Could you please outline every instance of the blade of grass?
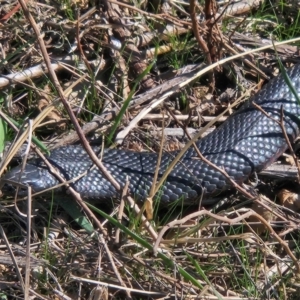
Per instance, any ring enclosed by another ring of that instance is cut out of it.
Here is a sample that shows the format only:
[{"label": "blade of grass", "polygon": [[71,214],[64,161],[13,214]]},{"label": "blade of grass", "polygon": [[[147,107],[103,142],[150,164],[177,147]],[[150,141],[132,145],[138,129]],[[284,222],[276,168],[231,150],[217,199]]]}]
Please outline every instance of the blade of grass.
[{"label": "blade of grass", "polygon": [[205,282],[209,285],[216,296],[219,300],[221,300],[223,299],[220,295],[215,289],[205,274],[201,267],[198,263],[189,253],[185,252],[184,252],[186,256],[187,256],[194,266],[197,271],[203,278]]},{"label": "blade of grass", "polygon": [[132,99],[140,82],[151,70],[156,61],[157,53],[157,46],[155,52],[154,58],[155,57],[151,64],[140,74],[134,82],[134,85],[129,94],[128,97],[124,102],[120,110],[120,111],[116,117],[110,132],[108,139],[109,144],[113,143],[112,142],[112,139],[122,118],[126,111]]},{"label": "blade of grass", "polygon": [[66,197],[67,198],[61,199],[56,199],[56,202],[73,218],[75,222],[89,234],[91,234],[95,232],[95,230],[93,226],[86,216],[83,213],[79,206],[74,203],[74,200]]},{"label": "blade of grass", "polygon": [[[32,142],[38,147],[45,153],[49,155],[50,153],[50,152],[46,146],[45,146],[43,142],[40,141],[37,137],[33,136],[32,137]],[[10,121],[13,124],[19,129],[22,127],[18,122],[11,118],[7,116],[6,116]],[[5,122],[6,125],[6,122],[1,118],[0,117],[1,122]],[[0,133],[1,135],[1,131]],[[1,152],[1,148],[0,150]]]},{"label": "blade of grass", "polygon": [[0,153],[3,153],[5,146],[5,144],[7,136],[7,125],[5,121],[1,118],[0,119]]},{"label": "blade of grass", "polygon": [[286,71],[281,61],[279,56],[275,45],[273,39],[272,42],[274,49],[275,55],[279,65],[279,67],[284,79],[290,90],[293,94],[296,99],[296,100],[300,105],[300,99],[298,94]]},{"label": "blade of grass", "polygon": [[[132,238],[141,245],[151,251],[153,250],[153,246],[145,240],[130,230],[114,218],[99,209],[88,203],[86,203],[90,208],[96,212],[109,221],[115,226],[121,229],[121,230]],[[203,287],[199,281],[181,267],[177,264],[171,259],[162,253],[158,251],[157,256],[161,259],[162,259],[165,264],[171,268],[172,268],[176,267],[181,275],[184,279],[189,281],[194,285],[197,287],[202,290],[204,288]]]}]

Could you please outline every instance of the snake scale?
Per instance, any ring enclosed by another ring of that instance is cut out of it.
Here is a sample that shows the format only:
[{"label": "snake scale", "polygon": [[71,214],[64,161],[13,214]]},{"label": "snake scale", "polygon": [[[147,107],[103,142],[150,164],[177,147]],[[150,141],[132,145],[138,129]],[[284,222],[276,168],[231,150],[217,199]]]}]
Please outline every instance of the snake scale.
[{"label": "snake scale", "polygon": [[[300,105],[286,83],[283,76],[280,75],[270,81],[260,91],[233,114],[219,127],[205,138],[198,140],[196,144],[201,153],[216,166],[224,168],[228,175],[238,183],[242,183],[254,172],[258,172],[265,168],[277,159],[287,149],[287,144],[279,125],[252,105],[252,101],[256,103],[274,119],[280,120],[282,106],[284,114],[284,125],[289,138],[292,142],[299,133],[299,125]],[[212,167],[200,160],[194,148],[190,147],[173,169],[158,193],[156,197],[163,205],[173,203],[178,200],[185,204],[193,203],[203,192],[206,197],[231,188],[231,184],[222,174]],[[97,168],[91,168],[93,164],[84,149],[80,145],[62,147],[52,151],[48,159],[67,181],[87,171],[84,177],[72,183],[73,188],[86,200],[108,201],[121,197],[113,186]],[[128,177],[129,181],[129,191],[136,199],[141,200],[147,197],[152,183],[158,157],[156,153],[136,152],[121,150],[104,149],[102,161],[106,168],[123,188]],[[40,159],[29,160],[22,174],[20,165],[12,169],[3,178],[16,181],[32,186],[34,191],[38,192],[51,187],[59,183],[44,165]],[[296,91],[300,96],[300,65],[296,65],[286,71]],[[159,173],[160,177],[178,152],[163,153]],[[94,148],[98,153],[100,148]]]}]

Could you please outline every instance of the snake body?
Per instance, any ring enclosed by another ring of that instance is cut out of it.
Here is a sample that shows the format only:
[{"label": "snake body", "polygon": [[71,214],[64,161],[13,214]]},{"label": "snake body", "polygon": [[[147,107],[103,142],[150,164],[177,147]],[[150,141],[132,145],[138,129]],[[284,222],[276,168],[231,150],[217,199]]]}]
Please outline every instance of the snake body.
[{"label": "snake body", "polygon": [[[205,158],[217,166],[223,168],[231,178],[238,183],[242,183],[254,172],[258,172],[265,168],[277,159],[287,149],[287,144],[280,127],[273,119],[280,120],[281,114],[281,107],[283,108],[285,129],[289,139],[293,141],[299,133],[299,124],[300,106],[281,74],[273,79],[260,91],[224,122],[220,127],[204,138],[196,142],[198,148]],[[214,168],[199,159],[194,147],[190,147],[168,176],[156,197],[163,204],[173,203],[181,199],[185,204],[193,202],[201,195],[211,195],[231,188],[231,183],[224,176]],[[87,171],[86,175],[72,183],[73,188],[86,200],[107,201],[121,197],[113,186],[93,164],[82,146],[66,146],[54,150],[48,158],[66,180],[70,180]],[[129,182],[129,192],[137,199],[145,199],[148,195],[153,179],[158,157],[155,153],[138,152],[104,149],[102,160],[105,167],[123,188],[127,178]],[[5,175],[5,179],[16,181],[32,186],[33,190],[37,192],[58,185],[58,181],[48,170],[38,158],[28,162],[22,174],[20,166],[15,167]],[[300,64],[288,69],[287,73],[296,91],[300,96]],[[178,153],[178,151],[162,154],[159,172],[160,177]],[[252,102],[257,103],[273,120],[253,106]],[[99,147],[94,149],[96,153],[100,151]]]}]

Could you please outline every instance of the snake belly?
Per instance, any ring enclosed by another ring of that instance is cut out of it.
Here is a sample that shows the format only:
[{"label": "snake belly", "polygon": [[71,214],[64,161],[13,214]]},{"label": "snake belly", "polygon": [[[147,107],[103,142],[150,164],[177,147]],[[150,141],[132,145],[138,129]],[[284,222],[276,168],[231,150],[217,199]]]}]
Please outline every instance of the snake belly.
[{"label": "snake belly", "polygon": [[[287,85],[282,75],[279,76],[269,81],[267,85],[224,122],[220,127],[204,138],[196,142],[198,148],[205,158],[217,166],[223,168],[232,179],[238,183],[242,183],[254,172],[259,172],[277,159],[287,149],[287,144],[279,125],[254,107],[251,102],[256,103],[274,119],[280,120],[281,111],[283,107],[285,131],[292,142],[299,133],[299,123],[300,105]],[[232,186],[223,175],[211,166],[200,160],[194,148],[190,147],[173,169],[156,196],[156,200],[165,205],[179,201],[184,204],[191,204],[202,195],[210,196],[228,189]],[[113,186],[93,164],[85,150],[80,145],[62,147],[52,151],[48,159],[66,180],[70,180],[87,171],[86,175],[71,184],[74,189],[81,194],[82,198],[87,200],[108,201],[121,197]],[[122,188],[129,179],[129,191],[138,201],[147,198],[152,183],[158,157],[157,153],[152,153],[105,149],[103,153],[102,162],[106,168]],[[9,171],[4,178],[31,186],[36,193],[59,184],[58,180],[50,173],[41,160],[29,160],[21,175],[21,167],[17,166]],[[300,64],[288,69],[287,73],[296,91],[300,96]],[[174,151],[162,155],[159,172],[160,177],[162,175],[178,152]],[[96,153],[100,151],[99,147],[94,149]]]}]

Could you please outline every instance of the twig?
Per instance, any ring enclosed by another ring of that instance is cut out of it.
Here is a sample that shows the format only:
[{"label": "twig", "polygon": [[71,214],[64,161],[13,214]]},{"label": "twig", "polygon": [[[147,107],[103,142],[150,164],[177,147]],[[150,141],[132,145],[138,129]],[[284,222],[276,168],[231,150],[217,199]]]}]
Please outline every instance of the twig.
[{"label": "twig", "polygon": [[4,230],[3,229],[3,228],[0,223],[0,235],[2,238],[6,246],[12,261],[15,268],[16,273],[19,280],[19,283],[22,289],[23,293],[25,293],[25,287],[23,279],[19,266],[18,266],[16,258],[12,250],[6,235]]},{"label": "twig", "polygon": [[[69,104],[66,99],[57,77],[53,69],[52,70],[51,62],[46,49],[45,45],[35,21],[28,9],[26,4],[24,0],[19,0],[23,10],[25,16],[30,23],[35,33],[47,68],[48,68],[50,77],[67,112],[72,122],[84,148],[91,159],[97,166],[101,171],[106,178],[110,181],[117,191],[120,191],[120,186],[110,174],[106,169],[103,164],[99,161],[96,155],[93,151],[81,129],[79,124]],[[101,226],[98,220],[86,205],[81,199],[79,193],[75,192],[74,190],[70,189],[72,194],[87,213],[95,222],[101,229]]]},{"label": "twig", "polygon": [[[122,218],[124,210],[125,204],[125,200],[128,194],[129,181],[127,178],[125,185],[123,189],[122,194],[120,205],[118,210],[117,219],[120,223],[122,222]],[[115,243],[118,244],[119,244],[120,240],[120,228],[117,228],[116,230],[115,239]]]},{"label": "twig", "polygon": [[296,155],[291,144],[287,134],[286,131],[284,124],[284,115],[283,106],[281,106],[280,113],[280,121],[279,121],[274,118],[263,109],[262,107],[255,103],[252,103],[256,109],[257,108],[260,111],[267,117],[269,118],[280,126],[281,129],[285,140],[287,144],[293,158],[298,171],[298,181],[300,184],[300,166]]},{"label": "twig", "polygon": [[[212,65],[212,61],[210,53],[208,48],[203,38],[200,36],[198,22],[196,14],[196,10],[197,2],[196,0],[190,0],[190,12],[192,23],[193,32],[196,39],[199,45],[207,59],[208,65]],[[209,72],[210,82],[210,90],[212,91],[214,88],[215,83],[214,76],[213,72]]]},{"label": "twig", "polygon": [[[263,46],[259,48],[243,52],[221,60],[215,63],[210,66],[204,68],[200,68],[187,74],[182,73],[180,76],[176,77],[166,85],[161,85],[156,87],[152,90],[150,92],[148,91],[132,100],[129,108],[132,108],[156,97],[158,97],[163,101],[172,94],[179,89],[184,87],[197,78],[214,68],[223,65],[228,62],[232,61],[238,58],[247,56],[247,55],[272,48],[273,48],[273,44],[268,44],[270,45]],[[106,114],[106,116],[102,116],[93,120],[92,124],[88,124],[83,127],[84,132],[88,133],[98,127],[100,123],[113,117],[114,117],[117,112],[115,109],[111,114]],[[56,144],[54,148],[77,141],[79,137],[71,134],[62,141]],[[292,39],[286,41],[274,43],[276,47],[299,41],[300,37]],[[183,71],[186,67],[182,69]],[[114,1],[111,2],[114,3]]]},{"label": "twig", "polygon": [[161,187],[168,176],[173,169],[175,165],[179,162],[181,158],[188,149],[200,138],[205,131],[209,128],[221,117],[230,109],[240,103],[239,102],[238,100],[234,102],[230,108],[228,108],[213,120],[211,121],[204,127],[188,142],[186,144],[184,147],[171,162],[167,169],[161,177],[156,187],[156,192],[158,191],[160,187]]},{"label": "twig", "polygon": [[[227,173],[223,168],[217,166],[204,157],[195,143],[194,141],[192,145],[193,146],[198,155],[200,159],[213,168],[222,174],[231,184],[231,185],[245,196],[250,199],[255,199],[255,197],[248,192],[241,186],[234,181]],[[169,109],[169,112],[177,122],[182,128],[191,141],[192,139],[185,127],[178,120],[177,121],[175,116]]]},{"label": "twig", "polygon": [[[30,79],[36,78],[45,75],[45,73],[48,73],[48,70],[43,63],[42,63],[22,71],[7,75],[1,74],[0,81],[0,89],[7,86],[12,83],[21,84],[27,86],[24,82]],[[74,63],[78,60],[78,56],[74,55],[75,56],[68,56],[61,58],[51,59],[51,67],[54,71],[58,71],[66,68],[66,64],[69,63],[74,62]],[[97,64],[101,63],[101,69],[103,69],[108,62],[104,60],[95,60],[93,61],[89,61],[90,64]]]},{"label": "twig", "polygon": [[26,227],[27,232],[26,251],[26,263],[25,282],[25,286],[24,297],[26,300],[29,299],[30,279],[30,260],[31,256],[30,254],[31,236],[31,223],[32,201],[31,192],[31,188],[29,185],[28,190],[27,210],[27,229]]},{"label": "twig", "polygon": [[294,263],[298,273],[300,273],[300,265],[297,259],[291,251],[287,243],[283,240],[280,237],[273,229],[269,223],[261,216],[252,210],[250,208],[249,211],[244,214],[237,217],[233,219],[230,219],[227,217],[217,215],[209,211],[203,210],[193,213],[179,220],[175,220],[171,222],[167,225],[162,228],[154,245],[153,248],[154,255],[157,255],[158,247],[165,233],[168,229],[185,223],[189,220],[193,218],[197,218],[201,216],[208,216],[216,220],[224,222],[230,224],[234,224],[252,216],[256,218],[267,228],[270,233],[281,245],[285,249],[286,253],[290,256]]},{"label": "twig", "polygon": [[105,249],[107,255],[111,264],[111,266],[118,280],[124,289],[127,295],[128,299],[132,299],[130,292],[127,287],[122,278],[114,262],[114,259],[108,247],[106,242],[100,234],[99,236],[99,240],[103,245]]},{"label": "twig", "polygon": [[151,295],[155,296],[156,295],[164,295],[166,296],[168,294],[161,292],[156,292],[146,291],[138,289],[129,288],[113,284],[110,284],[106,282],[96,281],[97,280],[88,279],[71,275],[70,278],[79,282],[85,282],[89,283],[103,286],[119,290],[125,290],[123,291],[133,292],[138,294]]},{"label": "twig", "polygon": [[85,64],[86,67],[90,75],[92,76],[93,72],[93,71],[85,55],[81,45],[80,32],[79,34],[80,21],[79,14],[77,15],[76,30],[76,37],[78,49],[80,53],[81,58]]},{"label": "twig", "polygon": [[[132,5],[126,4],[126,3],[113,0],[109,0],[106,2],[109,2],[113,4],[117,4],[118,6],[122,6],[132,10],[138,12],[143,15],[147,17],[151,18],[152,21],[156,19],[159,20],[165,21],[166,17],[166,15],[164,14],[158,15],[160,14],[153,14],[146,11],[140,9]],[[190,22],[186,22],[177,18],[174,18],[170,16],[167,16],[168,19],[173,23],[180,26],[185,25],[190,25],[191,27],[191,23]]]},{"label": "twig", "polygon": [[20,8],[21,7],[19,3],[13,8],[13,9],[0,19],[0,23],[1,23],[5,22],[11,18],[9,17],[12,17]]},{"label": "twig", "polygon": [[157,238],[157,233],[154,229],[150,222],[148,221],[144,215],[143,216],[142,210],[140,210],[138,206],[135,202],[132,197],[126,197],[126,200],[129,204],[134,210],[137,216],[139,216],[141,219],[145,229],[147,230],[153,240],[156,240]]},{"label": "twig", "polygon": [[[153,197],[155,196],[156,192],[156,184],[159,173],[161,161],[163,153],[164,133],[162,130],[161,142],[156,165],[152,183],[150,190],[149,195],[146,199],[144,204],[145,206],[148,220],[152,220],[153,216]],[[163,130],[164,128],[164,121],[163,123]]]}]

